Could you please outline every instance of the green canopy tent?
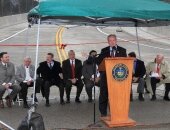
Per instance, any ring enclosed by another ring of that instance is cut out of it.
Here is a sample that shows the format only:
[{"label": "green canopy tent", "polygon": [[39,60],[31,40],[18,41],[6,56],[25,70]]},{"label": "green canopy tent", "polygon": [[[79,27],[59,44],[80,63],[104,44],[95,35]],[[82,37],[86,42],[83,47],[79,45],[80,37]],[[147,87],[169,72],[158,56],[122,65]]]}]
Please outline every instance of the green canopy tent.
[{"label": "green canopy tent", "polygon": [[72,0],[39,0],[39,5],[31,10],[28,15],[28,19],[35,16],[41,17],[41,22],[45,21],[50,24],[57,22],[56,23],[77,24],[95,24],[93,25],[100,24],[104,24],[104,25],[108,24],[112,25],[113,21],[129,21],[141,23],[156,23],[157,24],[150,24],[154,26],[158,25],[158,21],[164,24],[165,24],[165,21],[170,20],[170,4],[159,0],[106,0]]},{"label": "green canopy tent", "polygon": [[[132,26],[136,27],[136,31],[138,50],[140,57],[140,51],[138,37],[137,27],[142,26],[154,26],[169,25],[170,17],[170,4],[164,1],[158,0],[39,0],[39,5],[31,10],[28,14],[28,22],[31,24],[38,24],[37,42],[36,51],[36,56],[35,67],[37,68],[38,53],[39,41],[39,32],[40,24],[67,24],[80,25],[101,26]],[[34,85],[34,91],[35,89],[35,83]],[[36,78],[36,71],[35,76]],[[34,99],[33,102],[34,105]]]},{"label": "green canopy tent", "polygon": [[37,23],[38,23],[38,18],[41,24],[45,23],[48,24],[58,24],[56,25],[65,24],[81,25],[100,26],[135,26],[136,28],[137,43],[138,46],[139,58],[140,56],[139,42],[138,38],[137,27],[142,26],[154,26],[169,25],[170,15],[170,4],[165,1],[157,0],[101,0],[47,0],[39,0],[39,4],[28,13],[28,22],[32,24]]}]

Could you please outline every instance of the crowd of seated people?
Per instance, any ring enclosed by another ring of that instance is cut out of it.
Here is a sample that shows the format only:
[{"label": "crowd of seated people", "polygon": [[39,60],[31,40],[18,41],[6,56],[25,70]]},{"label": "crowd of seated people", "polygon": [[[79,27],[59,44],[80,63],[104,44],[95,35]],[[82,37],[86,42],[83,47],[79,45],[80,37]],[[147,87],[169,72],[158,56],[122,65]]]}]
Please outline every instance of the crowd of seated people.
[{"label": "crowd of seated people", "polygon": [[[40,63],[37,69],[37,73],[35,78],[35,66],[31,64],[31,58],[26,56],[23,60],[23,64],[15,68],[14,64],[10,62],[9,54],[6,52],[1,52],[0,55],[0,108],[4,108],[4,100],[6,100],[6,104],[8,107],[12,107],[12,101],[16,96],[17,94],[21,95],[19,97],[23,99],[23,108],[29,108],[27,101],[27,95],[29,87],[33,87],[35,82],[35,95],[34,101],[38,103],[38,99],[36,97],[36,93],[40,93],[40,90],[42,95],[46,100],[45,106],[48,107],[50,106],[49,95],[50,97],[50,87],[54,85],[59,88],[60,98],[60,104],[63,105],[71,102],[70,97],[72,86],[76,86],[77,90],[75,97],[75,103],[81,103],[80,96],[84,85],[88,98],[88,102],[93,102],[92,91],[92,87],[96,86],[100,87],[102,83],[101,80],[101,75],[98,69],[98,65],[96,61],[97,57],[97,52],[94,50],[90,51],[87,59],[82,63],[82,61],[76,58],[74,50],[70,50],[68,53],[68,59],[64,60],[61,66],[60,62],[54,60],[54,55],[51,53],[47,53],[46,60]],[[152,96],[151,101],[156,101],[156,87],[161,84],[165,84],[165,94],[163,99],[166,101],[170,101],[169,95],[170,87],[170,69],[168,63],[164,60],[164,56],[160,54],[157,55],[155,59],[147,64],[145,69],[144,62],[136,58],[135,52],[131,52],[127,55],[134,58],[134,66],[133,72],[132,83],[138,83],[137,90],[139,94],[138,98],[140,101],[144,101],[144,97],[143,97],[145,85],[146,84],[148,90]],[[7,96],[3,99],[5,91],[7,91]],[[64,93],[66,93],[66,102],[64,99]],[[134,92],[131,92],[131,98],[133,97],[132,94]]]}]

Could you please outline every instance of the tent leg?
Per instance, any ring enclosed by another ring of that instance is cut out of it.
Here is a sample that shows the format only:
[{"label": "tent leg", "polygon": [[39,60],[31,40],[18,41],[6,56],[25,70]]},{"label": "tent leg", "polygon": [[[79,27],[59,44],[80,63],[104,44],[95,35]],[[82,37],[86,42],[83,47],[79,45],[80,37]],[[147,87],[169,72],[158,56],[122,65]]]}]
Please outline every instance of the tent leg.
[{"label": "tent leg", "polygon": [[138,49],[139,59],[141,59],[141,53],[140,50],[141,52],[140,48],[139,39],[138,33],[138,30],[137,23],[135,27],[136,32],[136,36],[137,44]]},{"label": "tent leg", "polygon": [[28,39],[29,31],[29,27],[27,27],[26,38],[25,46],[24,53],[24,57],[26,57],[28,52],[27,53],[28,48],[29,38]]},{"label": "tent leg", "polygon": [[[27,121],[28,125],[30,122],[32,113],[35,112],[35,106],[36,108],[34,99],[35,97],[35,93],[36,79],[37,68],[38,62],[37,64],[38,60],[38,56],[39,46],[39,42],[40,28],[40,17],[38,20],[38,26],[37,35],[36,50],[35,66],[34,77],[33,93],[33,95],[32,104],[29,110],[28,111],[28,117]],[[31,130],[33,130],[32,126],[30,129]]]},{"label": "tent leg", "polygon": [[38,62],[38,58],[39,48],[39,44],[40,30],[40,17],[38,20],[38,26],[37,37],[36,48],[36,52],[35,65],[34,79],[35,80],[34,83],[33,90],[34,88],[33,94],[32,105],[34,105],[35,101],[34,102],[35,94],[35,89],[36,81],[36,77]]}]

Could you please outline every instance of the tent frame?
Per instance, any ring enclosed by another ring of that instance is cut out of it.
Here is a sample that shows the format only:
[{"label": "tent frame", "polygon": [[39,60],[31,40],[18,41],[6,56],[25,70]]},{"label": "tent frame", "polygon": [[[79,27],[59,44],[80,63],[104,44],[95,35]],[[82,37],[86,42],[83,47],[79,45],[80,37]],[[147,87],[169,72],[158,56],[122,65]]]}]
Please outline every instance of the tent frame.
[{"label": "tent frame", "polygon": [[[34,79],[35,77],[34,81],[33,92],[32,105],[32,109],[31,113],[29,110],[28,114],[29,116],[27,117],[31,117],[32,112],[35,112],[36,109],[35,104],[34,97],[35,99],[35,89],[36,85],[35,87],[36,81],[36,77],[38,64],[39,48],[40,34],[40,30],[41,18],[39,17],[37,21],[38,21],[37,32],[36,48],[35,62],[35,66]],[[137,45],[138,49],[139,58],[141,59],[140,45],[139,41],[138,30],[137,22],[135,22],[136,38]],[[93,120],[93,125],[97,124],[96,123],[96,96],[95,98],[96,93],[95,86],[94,87],[93,93],[94,97],[94,103],[93,101],[94,105],[94,111],[93,115],[94,113]],[[98,25],[99,24],[95,25],[98,26]],[[29,120],[28,121],[29,123]]]}]

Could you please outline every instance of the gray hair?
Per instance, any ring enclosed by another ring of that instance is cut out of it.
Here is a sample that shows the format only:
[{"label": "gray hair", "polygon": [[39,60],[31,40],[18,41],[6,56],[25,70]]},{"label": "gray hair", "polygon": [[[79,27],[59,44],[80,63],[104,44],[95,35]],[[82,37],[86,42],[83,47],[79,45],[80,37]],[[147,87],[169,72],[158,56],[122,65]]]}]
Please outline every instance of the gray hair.
[{"label": "gray hair", "polygon": [[68,54],[72,53],[70,52],[75,53],[75,51],[73,50],[69,50]]},{"label": "gray hair", "polygon": [[162,58],[163,60],[164,56],[163,54],[158,54],[157,53],[156,58]]},{"label": "gray hair", "polygon": [[27,56],[24,58],[24,62],[26,60],[31,60],[31,57]]},{"label": "gray hair", "polygon": [[108,39],[111,37],[115,38],[117,41],[117,37],[116,34],[111,34],[107,36],[107,40]]}]

